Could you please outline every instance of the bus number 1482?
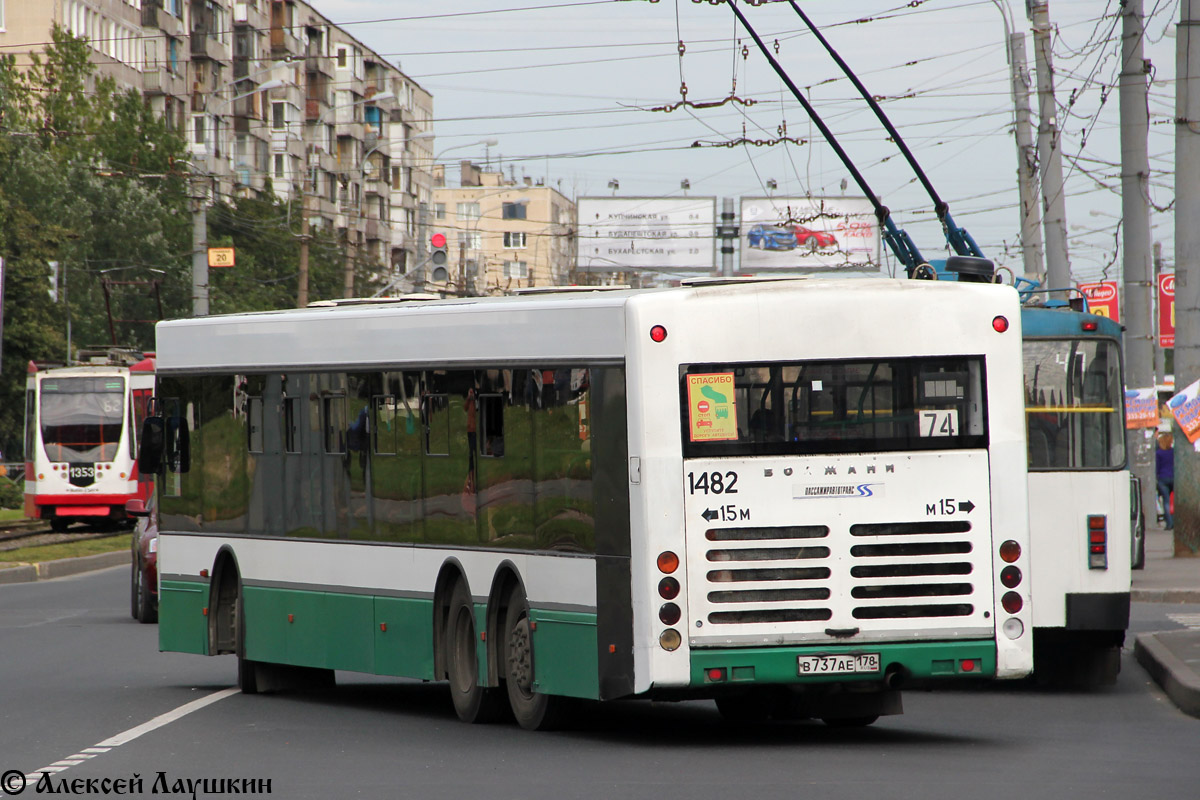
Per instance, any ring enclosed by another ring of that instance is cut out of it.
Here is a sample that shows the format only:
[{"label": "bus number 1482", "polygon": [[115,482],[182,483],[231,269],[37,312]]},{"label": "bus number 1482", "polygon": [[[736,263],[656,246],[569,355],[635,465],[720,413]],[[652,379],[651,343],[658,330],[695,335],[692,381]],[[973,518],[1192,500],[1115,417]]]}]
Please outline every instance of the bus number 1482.
[{"label": "bus number 1482", "polygon": [[738,477],[737,472],[729,471],[722,473],[718,471],[697,473],[688,472],[689,494],[732,494],[737,493],[736,484]]}]

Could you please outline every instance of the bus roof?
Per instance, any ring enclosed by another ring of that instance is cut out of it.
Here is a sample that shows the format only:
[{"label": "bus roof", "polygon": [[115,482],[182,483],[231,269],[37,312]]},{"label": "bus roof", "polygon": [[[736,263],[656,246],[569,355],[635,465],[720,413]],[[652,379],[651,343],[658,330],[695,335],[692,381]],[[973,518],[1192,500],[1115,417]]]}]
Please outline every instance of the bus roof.
[{"label": "bus roof", "polygon": [[885,308],[901,314],[920,296],[952,316],[961,311],[964,292],[995,297],[998,292],[1016,293],[1009,286],[921,283],[898,279],[809,279],[801,280],[670,288],[539,294],[519,296],[450,299],[417,303],[348,305],[195,318],[162,322],[156,327],[158,373],[211,372],[259,373],[281,369],[328,369],[332,364],[344,369],[406,368],[431,364],[539,366],[624,363],[627,354],[626,325],[631,309],[680,309],[695,302],[695,314],[712,314],[737,322],[770,308],[779,317],[795,318],[828,303],[831,291],[866,308]]}]

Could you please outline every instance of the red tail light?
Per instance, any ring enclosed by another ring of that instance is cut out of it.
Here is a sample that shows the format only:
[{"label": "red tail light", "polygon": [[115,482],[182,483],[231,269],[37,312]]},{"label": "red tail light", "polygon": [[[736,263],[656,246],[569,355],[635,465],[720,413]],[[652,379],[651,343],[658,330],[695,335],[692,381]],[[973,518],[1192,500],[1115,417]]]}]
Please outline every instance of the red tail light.
[{"label": "red tail light", "polygon": [[1107,569],[1107,520],[1105,515],[1089,515],[1087,520],[1088,562],[1089,569]]}]

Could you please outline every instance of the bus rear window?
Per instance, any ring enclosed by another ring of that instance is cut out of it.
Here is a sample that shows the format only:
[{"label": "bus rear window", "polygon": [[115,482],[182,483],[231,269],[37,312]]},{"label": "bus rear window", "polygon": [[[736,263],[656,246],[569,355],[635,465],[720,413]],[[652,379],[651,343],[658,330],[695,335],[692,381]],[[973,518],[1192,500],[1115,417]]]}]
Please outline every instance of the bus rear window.
[{"label": "bus rear window", "polygon": [[983,357],[977,356],[757,363],[696,364],[681,367],[680,386],[684,453],[685,457],[826,454],[979,448],[988,446]]}]

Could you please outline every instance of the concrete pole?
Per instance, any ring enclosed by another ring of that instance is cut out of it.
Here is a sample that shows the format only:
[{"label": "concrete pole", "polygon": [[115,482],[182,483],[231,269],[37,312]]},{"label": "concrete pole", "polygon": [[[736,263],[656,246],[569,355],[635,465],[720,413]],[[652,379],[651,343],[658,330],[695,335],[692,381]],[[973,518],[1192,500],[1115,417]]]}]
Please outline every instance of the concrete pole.
[{"label": "concrete pole", "polygon": [[[1181,0],[1176,40],[1175,186],[1176,336],[1174,371],[1176,389],[1185,388],[1200,378],[1200,223],[1200,124],[1200,0]],[[1181,432],[1177,431],[1175,451],[1175,472],[1176,504],[1174,546],[1176,556],[1200,556],[1200,453],[1188,445]]]},{"label": "concrete pole", "polygon": [[300,245],[298,269],[297,307],[302,308],[307,307],[309,300],[309,244],[311,239],[308,200],[308,181],[309,169],[306,163],[304,175],[300,183],[301,199]]},{"label": "concrete pole", "polygon": [[[1154,387],[1154,344],[1151,332],[1153,279],[1150,238],[1148,136],[1148,67],[1143,54],[1144,24],[1143,0],[1125,0],[1122,5],[1122,67],[1119,83],[1121,159],[1122,167],[1122,239],[1124,284],[1125,361],[1126,387],[1141,389]],[[1131,471],[1142,483],[1142,508],[1154,508],[1156,431],[1143,428],[1128,431],[1126,439]]]},{"label": "concrete pole", "polygon": [[1015,133],[1018,161],[1018,181],[1020,205],[1022,258],[1025,278],[1045,284],[1044,263],[1044,245],[1039,219],[1039,206],[1037,198],[1037,154],[1032,134],[1030,102],[1030,78],[1027,65],[1024,33],[1016,32],[1008,35],[1008,47],[1015,115]]},{"label": "concrete pole", "polygon": [[735,244],[738,235],[735,220],[734,202],[733,198],[722,198],[721,220],[718,231],[718,236],[720,241],[721,253],[722,277],[733,277],[733,256]]},{"label": "concrete pole", "polygon": [[1157,387],[1165,384],[1166,368],[1166,349],[1160,346],[1156,334],[1157,330],[1159,309],[1158,304],[1158,277],[1163,270],[1162,242],[1155,241],[1152,248],[1153,258],[1153,273],[1155,277],[1155,284],[1152,292],[1153,302],[1152,323],[1151,330],[1155,335],[1155,381]]},{"label": "concrete pole", "polygon": [[1072,286],[1067,245],[1067,228],[1061,154],[1061,136],[1057,126],[1052,57],[1052,26],[1049,19],[1048,0],[1029,0],[1029,10],[1032,18],[1039,105],[1038,152],[1041,174],[1043,215],[1047,268],[1047,287],[1054,290]]},{"label": "concrete pole", "polygon": [[193,207],[192,298],[193,317],[205,316],[209,314],[209,291],[207,225],[206,213],[207,209],[207,183],[210,178],[206,168],[206,159],[198,156],[195,160],[195,165],[191,179]]},{"label": "concrete pole", "polygon": [[343,298],[349,298],[354,297],[355,287],[355,264],[356,242],[356,231],[347,224],[344,268]]}]

